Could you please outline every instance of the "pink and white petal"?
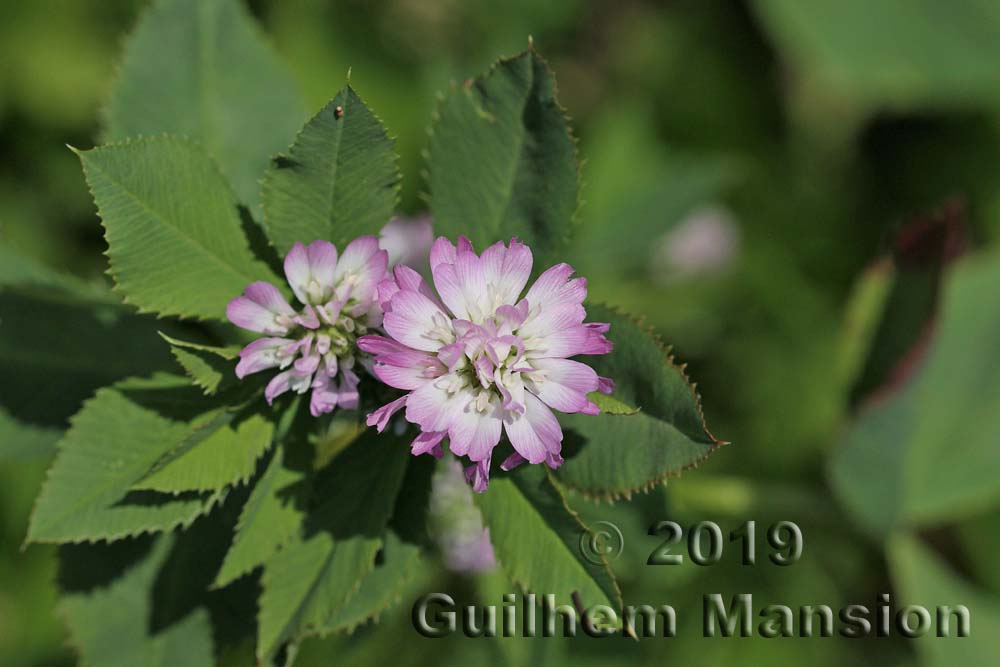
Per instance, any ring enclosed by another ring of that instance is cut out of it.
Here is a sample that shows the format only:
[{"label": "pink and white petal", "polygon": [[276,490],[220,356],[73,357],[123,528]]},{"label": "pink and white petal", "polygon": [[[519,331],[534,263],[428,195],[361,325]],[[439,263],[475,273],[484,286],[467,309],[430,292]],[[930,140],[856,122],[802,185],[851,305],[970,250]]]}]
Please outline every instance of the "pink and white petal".
[{"label": "pink and white petal", "polygon": [[247,375],[263,370],[280,366],[283,360],[282,350],[290,344],[294,345],[295,341],[289,339],[277,337],[260,338],[250,343],[241,350],[239,354],[240,358],[235,371],[238,378],[242,379]]},{"label": "pink and white petal", "polygon": [[295,312],[278,289],[271,283],[264,281],[256,281],[247,286],[244,291],[244,295],[251,300],[259,304],[269,310],[276,315],[282,315],[293,316]]},{"label": "pink and white petal", "polygon": [[399,410],[405,407],[407,396],[403,396],[385,405],[384,405],[367,415],[366,422],[367,426],[375,426],[379,433],[383,432],[392,416]]},{"label": "pink and white petal", "polygon": [[[502,304],[514,304],[525,286],[530,275],[533,262],[531,250],[516,238],[511,240],[509,248],[504,247],[502,243],[493,245],[483,253],[482,260],[487,279],[487,283],[493,287]],[[503,250],[496,249],[498,244]]]},{"label": "pink and white petal", "polygon": [[394,268],[393,272],[393,276],[398,287],[405,290],[416,291],[426,296],[440,306],[437,296],[421,275],[410,267],[405,265],[399,265]]},{"label": "pink and white petal", "polygon": [[518,334],[524,338],[544,337],[556,332],[581,325],[586,317],[586,312],[583,304],[565,303],[553,303],[539,309],[533,308],[525,321],[518,329]]},{"label": "pink and white petal", "polygon": [[378,240],[375,236],[368,235],[356,238],[345,247],[338,261],[334,276],[337,283],[349,275],[359,273],[367,262],[380,251]]},{"label": "pink and white petal", "polygon": [[292,371],[288,370],[275,375],[269,382],[265,389],[265,398],[269,404],[273,403],[273,400],[290,389],[290,381],[292,377]]},{"label": "pink and white petal", "polygon": [[296,242],[285,256],[284,265],[285,276],[297,299],[303,304],[308,304],[307,286],[311,278],[309,258],[305,246],[300,242]]},{"label": "pink and white petal", "polygon": [[612,379],[601,376],[598,377],[599,382],[598,391],[604,394],[610,394],[614,391],[615,387],[615,383]]},{"label": "pink and white petal", "polygon": [[382,310],[387,313],[391,311],[391,300],[396,293],[401,290],[394,278],[388,277],[379,282],[377,289],[377,301]]},{"label": "pink and white petal", "polygon": [[585,278],[569,279],[575,269],[564,262],[551,267],[542,273],[530,288],[525,296],[532,308],[543,307],[556,303],[581,303],[585,300],[587,292]]},{"label": "pink and white petal", "polygon": [[424,369],[415,367],[404,367],[380,363],[376,363],[373,368],[374,375],[383,383],[394,388],[406,391],[416,390],[433,379],[433,377],[429,379],[424,373]]},{"label": "pink and white petal", "polygon": [[504,428],[515,450],[530,463],[540,463],[546,460],[549,452],[560,450],[563,435],[558,422],[549,408],[531,393],[525,393],[525,412],[521,414],[507,412],[504,418]]},{"label": "pink and white petal", "polygon": [[279,336],[287,334],[291,328],[292,322],[279,321],[275,313],[258,303],[244,296],[233,298],[227,305],[226,311],[227,319],[238,327],[255,332]]},{"label": "pink and white petal", "polygon": [[564,460],[560,453],[561,452],[550,452],[546,460],[546,465],[551,469],[556,469],[560,467],[564,462]]},{"label": "pink and white petal", "polygon": [[454,264],[442,263],[435,266],[432,270],[432,275],[435,287],[443,303],[455,318],[466,320],[470,318],[468,306],[463,288],[459,281]]},{"label": "pink and white petal", "polygon": [[351,297],[365,306],[375,299],[378,286],[388,275],[387,268],[387,253],[383,250],[379,250],[369,258],[353,276],[354,283]]},{"label": "pink and white petal", "polygon": [[532,361],[533,366],[544,374],[544,379],[533,383],[533,391],[548,407],[567,413],[599,414],[599,408],[587,398],[587,394],[598,389],[599,381],[597,373],[588,365],[572,360],[560,358],[536,359]]},{"label": "pink and white petal", "polygon": [[521,465],[527,461],[525,458],[516,452],[507,457],[501,464],[501,469],[505,471],[509,471]]},{"label": "pink and white petal", "polygon": [[447,317],[436,304],[427,297],[417,292],[401,291],[392,299],[392,311],[386,314],[383,323],[384,328],[391,337],[412,348],[427,351],[435,351],[443,345],[440,339],[431,335],[436,328],[435,315],[445,319]]},{"label": "pink and white petal", "polygon": [[499,241],[488,247],[482,252],[481,259],[482,269],[484,273],[487,283],[491,285],[496,285],[499,281],[502,275],[504,260],[507,250],[507,246],[503,241]]},{"label": "pink and white petal", "polygon": [[471,485],[474,492],[478,493],[482,493],[487,490],[489,481],[489,472],[491,457],[487,458],[474,464],[464,469],[464,475],[467,483]]},{"label": "pink and white petal", "polygon": [[356,409],[359,403],[359,393],[357,388],[359,383],[359,378],[353,371],[346,369],[340,374],[339,381],[339,385],[337,389],[338,399],[338,404],[345,409]]},{"label": "pink and white petal", "polygon": [[468,390],[464,390],[458,394],[464,402],[463,408],[455,414],[448,431],[451,451],[458,456],[468,456],[470,460],[477,462],[486,459],[498,443],[502,432],[502,412],[498,400],[494,397],[483,411],[478,411],[476,405],[476,393]]},{"label": "pink and white petal", "polygon": [[550,334],[541,339],[535,339],[531,347],[530,357],[535,358],[565,358],[583,354],[591,355],[608,354],[613,348],[612,343],[601,334],[595,332],[584,325],[580,325]]},{"label": "pink and white petal", "polygon": [[338,263],[338,254],[335,245],[326,240],[316,240],[307,247],[308,260],[312,279],[316,280],[322,288],[332,290],[335,283],[335,274]]},{"label": "pink and white petal", "polygon": [[430,255],[430,263],[432,271],[438,265],[443,263],[448,264],[453,264],[457,253],[455,245],[448,239],[444,237],[438,237],[431,246]]},{"label": "pink and white petal", "polygon": [[456,413],[461,410],[464,405],[461,400],[456,400],[455,395],[448,392],[446,387],[454,379],[449,376],[445,376],[436,380],[426,382],[412,392],[408,397],[405,414],[407,421],[419,425],[423,431],[447,431]]},{"label": "pink and white petal", "polygon": [[315,372],[319,365],[321,358],[318,352],[315,352],[301,357],[294,362],[293,366],[296,372],[301,375],[311,374]]},{"label": "pink and white petal", "polygon": [[486,277],[480,257],[470,250],[466,252],[459,250],[454,266],[455,275],[462,292],[470,320],[479,324],[484,318],[492,315],[494,309],[493,304],[489,302]]},{"label": "pink and white petal", "polygon": [[411,443],[411,454],[418,455],[428,453],[439,459],[444,455],[440,443],[447,434],[446,430],[438,432],[421,432]]},{"label": "pink and white petal", "polygon": [[310,413],[315,417],[331,412],[335,409],[338,403],[338,396],[336,392],[332,390],[332,385],[330,377],[321,373],[312,383],[313,390],[310,399]]},{"label": "pink and white petal", "polygon": [[366,335],[361,337],[357,341],[358,347],[363,351],[377,356],[378,355],[409,351],[412,349],[394,340],[377,335]]}]

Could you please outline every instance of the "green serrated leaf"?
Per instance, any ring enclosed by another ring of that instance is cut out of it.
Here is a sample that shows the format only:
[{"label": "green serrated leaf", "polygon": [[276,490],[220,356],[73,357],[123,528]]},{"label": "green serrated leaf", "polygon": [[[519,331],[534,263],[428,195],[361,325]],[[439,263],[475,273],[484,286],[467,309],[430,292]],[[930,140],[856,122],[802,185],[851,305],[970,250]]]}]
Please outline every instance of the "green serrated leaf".
[{"label": "green serrated leaf", "polygon": [[497,559],[508,576],[527,591],[540,595],[552,593],[559,603],[570,603],[577,594],[584,609],[602,603],[620,611],[622,604],[621,595],[616,581],[603,555],[586,552],[580,545],[588,530],[568,504],[562,492],[556,485],[550,473],[541,466],[523,465],[510,473],[493,478],[486,493],[474,494],[475,502],[482,512]]},{"label": "green serrated leaf", "polygon": [[105,112],[104,136],[107,141],[167,132],[187,136],[200,142],[218,162],[242,203],[255,208],[259,201],[259,183],[271,156],[286,148],[305,115],[305,106],[292,78],[266,42],[240,0],[158,0],[145,13],[126,45],[124,57]]},{"label": "green serrated leaf", "polygon": [[700,462],[720,444],[708,431],[703,418],[699,397],[681,369],[676,366],[659,340],[630,317],[605,306],[589,305],[588,310],[589,319],[611,323],[608,338],[615,344],[611,354],[586,359],[601,374],[616,382],[615,400],[640,410],[637,414],[560,415],[560,421],[568,431],[563,454],[567,462],[555,472],[562,483],[588,496],[616,498],[647,488]]},{"label": "green serrated leaf", "polygon": [[214,583],[214,587],[223,587],[261,565],[298,532],[302,525],[305,515],[304,482],[305,476],[303,472],[289,468],[284,463],[284,449],[278,446],[262,477],[257,481],[239,519],[233,541]]},{"label": "green serrated leaf", "polygon": [[185,317],[224,320],[226,304],[254,280],[267,280],[281,286],[270,270],[251,253],[231,191],[212,160],[194,144],[169,136],[98,147],[79,154],[105,229],[111,274],[126,301],[145,311]]},{"label": "green serrated leaf", "polygon": [[436,233],[451,237],[467,235],[478,248],[517,235],[543,258],[567,241],[578,203],[579,175],[574,141],[566,118],[557,101],[554,77],[546,62],[532,49],[520,55],[497,63],[485,76],[453,88],[440,103],[431,130],[428,164],[432,214]]},{"label": "green serrated leaf", "polygon": [[329,489],[325,501],[308,519],[305,533],[287,544],[265,564],[259,613],[258,658],[270,659],[285,642],[331,631],[330,622],[358,589],[360,582],[374,569],[376,553],[382,545],[381,537],[391,514],[409,457],[408,449],[394,438],[370,432],[334,459],[329,468],[316,482],[317,488]]},{"label": "green serrated leaf", "polygon": [[187,491],[215,491],[229,486],[243,483],[253,475],[258,460],[271,447],[275,425],[261,414],[244,414],[225,408],[198,418],[185,438],[158,461],[144,477],[132,485],[132,489],[176,493]]},{"label": "green serrated leaf", "polygon": [[397,168],[393,142],[380,122],[365,105],[352,88],[347,86],[303,127],[287,154],[273,159],[262,184],[265,231],[281,255],[285,254],[295,242],[308,243],[317,239],[326,239],[341,247],[358,236],[376,235],[392,216],[398,197],[400,176]]},{"label": "green serrated leaf", "polygon": [[431,478],[436,462],[428,456],[409,461],[388,529],[384,534],[382,547],[374,569],[362,580],[358,589],[327,623],[330,632],[352,631],[358,626],[376,618],[395,602],[423,565],[422,550],[428,541],[427,528],[427,517],[431,491]]},{"label": "green serrated leaf", "polygon": [[132,491],[132,485],[189,434],[193,418],[206,410],[205,397],[184,378],[161,374],[149,379],[129,379],[99,391],[71,421],[71,427],[58,446],[58,453],[36,503],[28,531],[28,542],[69,542],[118,539],[128,536],[186,525],[205,512],[225,496],[225,490],[210,494],[189,493],[176,495]]},{"label": "green serrated leaf", "polygon": [[207,395],[215,394],[233,384],[236,380],[233,361],[237,358],[240,348],[236,346],[220,347],[182,341],[160,332],[160,336],[170,344],[171,352],[193,383],[202,388]]},{"label": "green serrated leaf", "polygon": [[[151,629],[153,590],[160,570],[170,553],[175,540],[174,536],[162,536],[138,561],[130,564],[105,586],[70,592],[63,595],[58,607],[67,620],[72,643],[80,655],[80,664],[86,667],[133,667],[138,664],[153,667],[172,667],[179,664],[188,667],[210,667],[214,666],[212,627],[207,609],[199,608],[165,628]],[[107,565],[107,553],[103,559],[88,574]],[[102,550],[114,549],[115,547],[102,546]]]}]

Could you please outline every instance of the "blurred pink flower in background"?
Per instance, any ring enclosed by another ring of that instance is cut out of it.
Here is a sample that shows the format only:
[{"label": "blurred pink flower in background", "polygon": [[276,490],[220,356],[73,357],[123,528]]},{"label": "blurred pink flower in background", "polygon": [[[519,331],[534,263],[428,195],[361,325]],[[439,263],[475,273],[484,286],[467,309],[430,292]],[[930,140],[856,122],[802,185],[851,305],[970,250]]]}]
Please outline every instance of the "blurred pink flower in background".
[{"label": "blurred pink flower in background", "polygon": [[453,459],[437,468],[433,476],[430,509],[434,536],[441,550],[445,565],[452,571],[467,573],[485,572],[494,569],[497,565],[490,538],[489,529],[484,527],[481,514],[475,505],[469,488],[465,481],[461,464]]},{"label": "blurred pink flower in background", "polygon": [[401,263],[410,267],[427,277],[430,275],[429,253],[434,240],[431,217],[427,214],[413,218],[395,217],[381,229],[379,240],[380,247],[387,251],[389,268]]},{"label": "blurred pink flower in background", "polygon": [[667,283],[682,278],[720,273],[727,269],[737,258],[741,243],[740,229],[737,222],[729,211],[721,206],[712,205],[694,210],[682,219],[655,242],[651,266],[652,277],[658,282]]}]

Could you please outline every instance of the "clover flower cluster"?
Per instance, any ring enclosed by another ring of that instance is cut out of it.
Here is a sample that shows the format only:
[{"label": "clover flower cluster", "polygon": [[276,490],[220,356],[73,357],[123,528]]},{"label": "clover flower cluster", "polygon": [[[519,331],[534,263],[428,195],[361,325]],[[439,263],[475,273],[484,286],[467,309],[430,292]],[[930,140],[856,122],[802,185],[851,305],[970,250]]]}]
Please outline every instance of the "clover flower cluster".
[{"label": "clover flower cluster", "polygon": [[236,370],[238,377],[272,368],[280,369],[264,390],[268,401],[289,390],[302,394],[312,388],[310,408],[313,415],[358,407],[358,358],[381,382],[406,393],[369,414],[366,423],[382,432],[396,413],[404,409],[405,420],[421,429],[411,444],[412,453],[442,456],[445,439],[451,452],[472,462],[465,470],[466,479],[478,493],[487,488],[494,449],[504,434],[514,450],[499,466],[507,471],[525,462],[560,467],[563,432],[553,411],[595,415],[600,409],[588,396],[595,391],[610,393],[614,384],[571,356],[607,354],[612,348],[606,323],[586,322],[586,282],[567,264],[558,264],[542,272],[526,291],[534,260],[530,249],[518,240],[496,243],[477,255],[468,239],[460,237],[457,244],[439,237],[428,252],[433,289],[416,270],[402,263],[388,271],[387,253],[373,236],[351,241],[338,260],[336,248],[326,241],[295,245],[285,259],[285,276],[302,308],[296,311],[275,286],[265,282],[254,283],[228,305],[228,318],[240,327],[268,335],[244,347]]},{"label": "clover flower cluster", "polygon": [[250,284],[243,295],[232,300],[227,307],[227,318],[237,326],[268,336],[254,341],[242,349],[236,371],[238,378],[272,368],[280,369],[264,389],[268,403],[287,391],[303,394],[311,389],[310,410],[314,417],[333,411],[338,405],[346,409],[357,408],[359,403],[356,346],[356,339],[382,323],[382,312],[376,299],[377,287],[387,274],[387,255],[373,235],[353,240],[339,257],[335,245],[319,239],[307,246],[297,242],[288,253],[284,263],[285,277],[301,307],[296,311],[273,284],[261,281]]}]

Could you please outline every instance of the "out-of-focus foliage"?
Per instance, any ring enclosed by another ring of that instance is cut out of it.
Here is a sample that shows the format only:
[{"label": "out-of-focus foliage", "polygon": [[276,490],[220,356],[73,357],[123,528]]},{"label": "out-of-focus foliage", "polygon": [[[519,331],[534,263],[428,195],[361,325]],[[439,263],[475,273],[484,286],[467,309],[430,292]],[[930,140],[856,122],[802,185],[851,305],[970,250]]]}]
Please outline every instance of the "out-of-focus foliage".
[{"label": "out-of-focus foliage", "polygon": [[[925,664],[996,663],[997,545],[998,477],[989,466],[997,438],[990,370],[1000,365],[992,316],[1000,306],[993,245],[1000,234],[1000,16],[988,0],[955,3],[830,1],[524,2],[258,0],[249,4],[301,89],[309,112],[316,112],[348,79],[385,123],[401,154],[403,211],[422,211],[425,132],[441,91],[484,70],[497,54],[521,51],[529,34],[548,57],[580,141],[584,202],[570,259],[590,281],[591,297],[642,314],[689,361],[716,433],[735,442],[691,475],[624,505],[593,504],[576,497],[585,519],[615,521],[626,537],[626,550],[613,564],[627,602],[671,602],[696,626],[704,592],[751,593],[768,603],[872,604],[877,592],[930,606],[945,598],[972,608],[974,642],[804,640],[701,640],[699,627],[680,628],[678,639],[617,642],[421,639],[411,629],[408,606],[419,593],[439,589],[497,602],[507,583],[494,572],[473,577],[448,574],[435,562],[422,563],[412,583],[384,594],[403,601],[378,624],[302,645],[299,664],[432,664],[487,661],[491,664],[706,663]],[[144,1],[6,3],[0,13],[0,250],[0,302],[0,363],[4,364],[0,425],[0,665],[69,665],[102,637],[67,637],[55,611],[55,549],[37,546],[21,552],[31,505],[72,404],[108,382],[160,366],[160,359],[133,359],[132,350],[102,350],[102,327],[135,329],[141,341],[155,335],[156,324],[119,307],[106,291],[100,227],[68,143],[85,150],[93,145],[120,49]],[[904,221],[956,195],[965,197],[970,256],[947,266],[939,314],[936,281],[913,280],[896,299],[933,306],[897,340],[925,340],[904,383],[873,401],[861,388],[865,369],[888,368],[912,350],[887,345],[888,362],[870,358],[880,331],[904,321],[888,307],[901,267],[885,268],[889,245]],[[648,524],[666,517],[687,523],[713,518],[730,530],[747,519],[797,521],[805,531],[806,553],[796,566],[743,568],[732,553],[712,568],[643,566],[658,538],[646,536]],[[78,360],[72,369],[53,363],[53,385],[17,375],[18,342],[56,325],[72,328],[87,351],[53,345],[52,358]],[[137,589],[125,592],[90,582],[62,605],[63,616],[84,613],[84,600],[119,610],[116,598],[152,586],[163,594],[170,582],[149,583],[147,569],[171,547],[137,543],[130,572]],[[200,645],[146,647],[134,618],[122,618],[120,649],[195,661]],[[208,614],[237,617],[221,600],[185,602],[181,593],[173,622],[201,623]],[[223,664],[248,665],[254,647],[221,644]],[[86,290],[94,303],[85,313],[60,301],[60,290]],[[248,515],[240,519],[245,539],[277,547],[283,536],[255,535]],[[47,308],[19,308],[44,290]],[[678,251],[678,239],[707,238],[707,254],[696,241]],[[13,261],[31,261],[28,271],[8,273]],[[872,525],[904,531],[885,537]],[[141,348],[167,355],[168,345]],[[231,576],[251,565],[232,563]]]}]

